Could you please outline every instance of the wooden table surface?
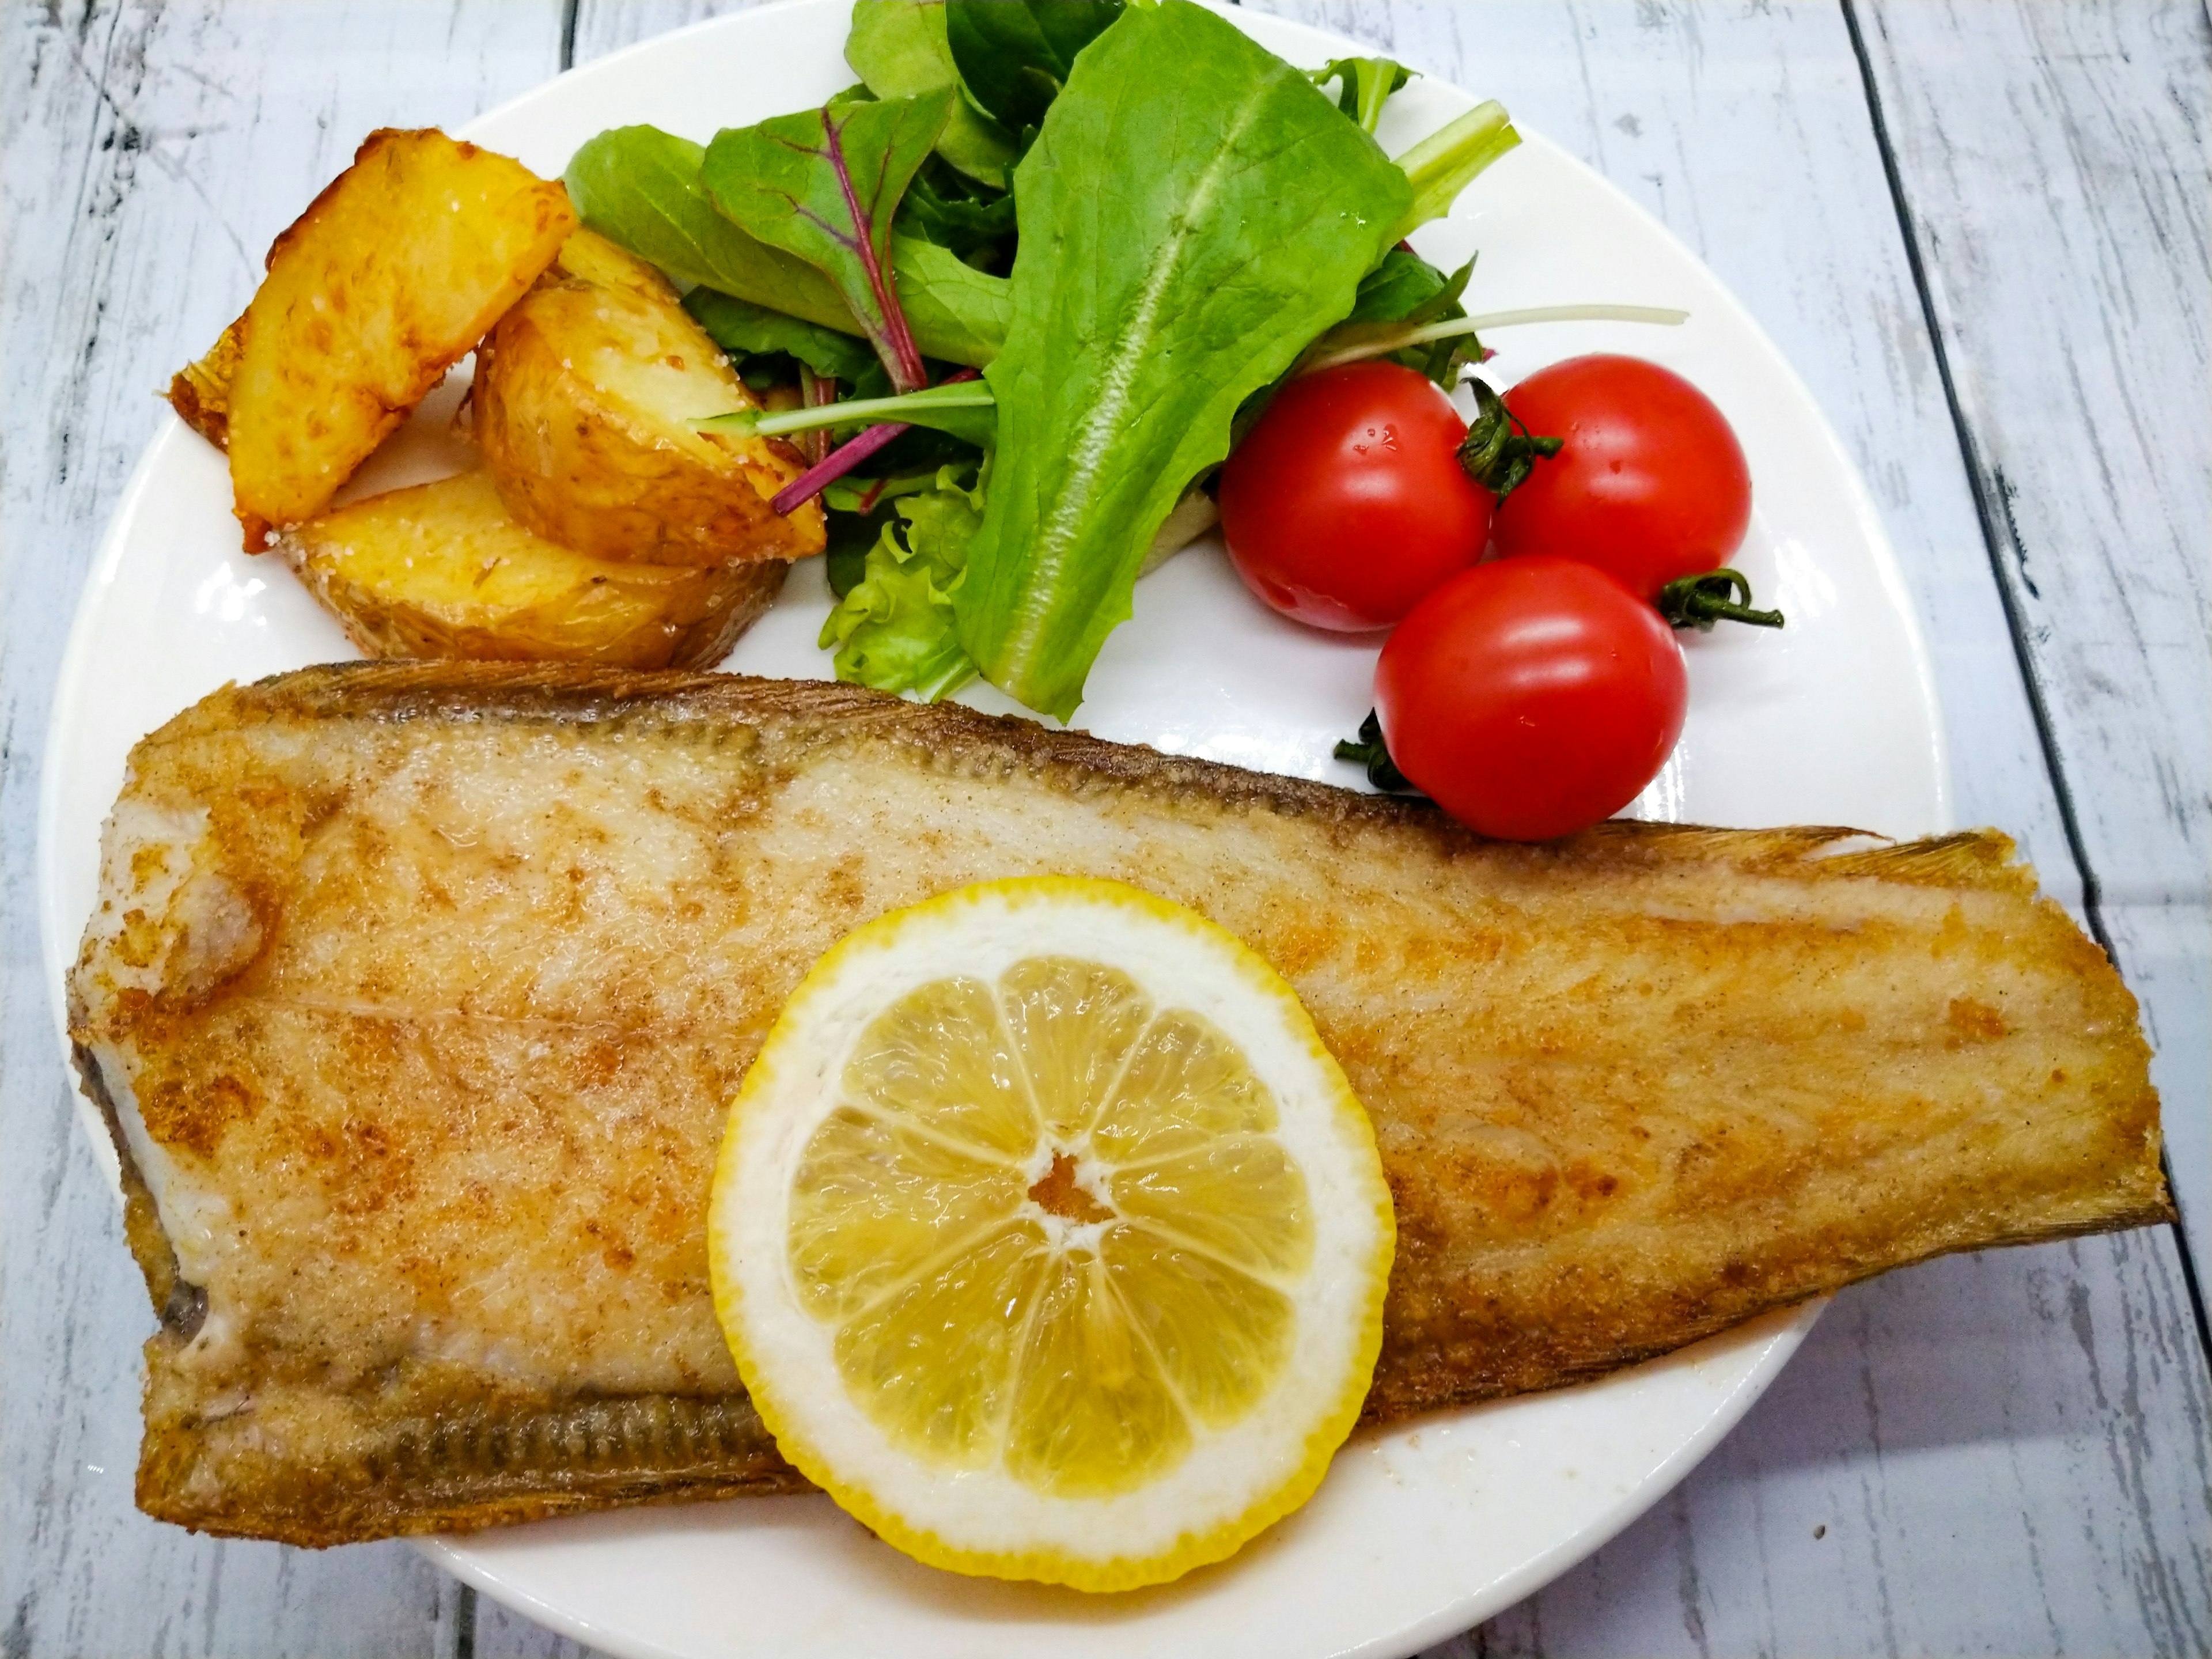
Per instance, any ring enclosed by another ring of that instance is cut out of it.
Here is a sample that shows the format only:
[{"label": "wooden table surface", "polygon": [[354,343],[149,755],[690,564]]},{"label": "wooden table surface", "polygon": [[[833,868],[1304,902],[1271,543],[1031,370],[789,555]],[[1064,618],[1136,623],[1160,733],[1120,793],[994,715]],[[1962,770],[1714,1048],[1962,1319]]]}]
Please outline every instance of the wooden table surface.
[{"label": "wooden table surface", "polygon": [[[2145,1006],[2185,1226],[1954,1259],[1894,1274],[1840,1296],[1774,1388],[1717,1451],[1644,1519],[1538,1595],[1436,1651],[1445,1655],[2212,1654],[2212,1401],[2201,1284],[2212,1271],[2212,58],[2207,0],[1726,0],[1279,6],[1486,95],[1580,155],[1671,226],[1746,302],[1804,377],[1866,477],[1896,544],[1940,677],[1964,822],[2004,826],[2113,955]],[[454,1584],[399,1543],[314,1553],[197,1537],[146,1521],[131,1505],[146,1303],[108,1193],[76,1126],[39,964],[32,877],[39,760],[60,650],[97,535],[163,410],[150,394],[236,311],[269,241],[375,125],[457,125],[559,71],[725,6],[660,0],[0,0],[0,1656],[342,1655],[547,1659],[585,1651]]]}]

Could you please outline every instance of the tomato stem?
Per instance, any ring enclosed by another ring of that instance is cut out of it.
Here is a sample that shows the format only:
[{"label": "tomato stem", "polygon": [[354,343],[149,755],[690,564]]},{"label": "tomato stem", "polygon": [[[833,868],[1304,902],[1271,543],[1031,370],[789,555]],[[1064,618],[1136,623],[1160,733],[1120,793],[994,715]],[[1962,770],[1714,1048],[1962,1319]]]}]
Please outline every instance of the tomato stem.
[{"label": "tomato stem", "polygon": [[1364,765],[1370,781],[1377,789],[1389,793],[1420,793],[1392,761],[1383,740],[1377,713],[1371,709],[1360,726],[1358,740],[1340,740],[1334,747],[1334,758]]},{"label": "tomato stem", "polygon": [[1498,393],[1481,380],[1469,380],[1478,408],[1456,454],[1462,466],[1474,481],[1492,491],[1499,505],[1528,477],[1535,459],[1553,457],[1564,444],[1560,437],[1533,435],[1504,404]]},{"label": "tomato stem", "polygon": [[1785,625],[1783,612],[1751,609],[1752,588],[1748,580],[1735,568],[1723,567],[1709,573],[1682,578],[1664,586],[1656,603],[1665,618],[1677,628],[1692,627],[1709,633],[1717,621],[1728,620],[1762,627],[1780,628]]}]

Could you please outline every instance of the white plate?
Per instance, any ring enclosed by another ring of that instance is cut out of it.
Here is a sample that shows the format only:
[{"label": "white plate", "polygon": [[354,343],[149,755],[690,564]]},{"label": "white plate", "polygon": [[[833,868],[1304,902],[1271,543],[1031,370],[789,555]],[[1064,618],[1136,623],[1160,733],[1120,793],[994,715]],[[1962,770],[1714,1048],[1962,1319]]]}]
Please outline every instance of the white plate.
[{"label": "white plate", "polygon": [[[616,1654],[702,1659],[726,1654],[954,1656],[1052,1650],[1056,1656],[1403,1654],[1467,1627],[1525,1595],[1607,1540],[1684,1475],[1756,1399],[1811,1325],[1811,1310],[1781,1315],[1594,1385],[1450,1414],[1353,1440],[1311,1504],[1230,1563],[1162,1589],[1109,1598],[952,1577],[897,1557],[817,1497],[770,1499],[563,1520],[424,1546],[441,1564],[532,1617]],[[1682,744],[1638,807],[1644,816],[1740,825],[1843,822],[1900,836],[1948,827],[1948,781],[1932,679],[1893,558],[1863,486],[1803,386],[1743,310],[1667,231],[1577,161],[1524,129],[1525,141],[1418,240],[1429,258],[1452,265],[1480,246],[1472,310],[1602,300],[1686,307],[1680,329],[1584,324],[1496,331],[1498,380],[1589,349],[1631,350],[1681,369],[1717,400],[1744,441],[1755,485],[1755,518],[1739,563],[1790,626],[1690,637],[1692,704]],[[40,872],[46,965],[56,994],[95,891],[97,836],[134,740],[219,684],[354,654],[338,630],[281,567],[240,552],[222,458],[173,421],[149,447],[114,516],[80,605],[55,702],[41,802]],[[1133,618],[1105,647],[1077,723],[1104,736],[1285,773],[1355,782],[1328,750],[1366,712],[1375,644],[1307,632],[1258,606],[1207,543],[1139,585]],[[841,58],[848,9],[827,0],[739,15],[659,39],[563,76],[471,125],[466,136],[556,175],[576,145],[605,126],[644,120],[696,137],[821,100],[852,79]],[[741,642],[728,666],[763,674],[825,677],[830,664],[812,644],[828,600],[817,562],[794,573],[778,606]],[[356,480],[356,493],[453,470],[461,462],[428,409]],[[1469,106],[1463,93],[1424,79],[1394,100],[1381,137],[1395,152]],[[1306,65],[1360,49],[1322,32],[1237,11],[1228,15],[1269,48]],[[88,1133],[112,1170],[105,1134],[87,1110]]]}]

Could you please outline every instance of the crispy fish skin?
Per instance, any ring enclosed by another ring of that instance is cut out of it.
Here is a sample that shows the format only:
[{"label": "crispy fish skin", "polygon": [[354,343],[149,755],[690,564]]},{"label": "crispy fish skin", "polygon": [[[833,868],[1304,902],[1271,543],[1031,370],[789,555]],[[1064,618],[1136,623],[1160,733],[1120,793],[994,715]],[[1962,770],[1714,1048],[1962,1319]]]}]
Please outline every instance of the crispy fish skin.
[{"label": "crispy fish skin", "polygon": [[1726,831],[1618,823],[1543,847],[1485,842],[1422,804],[1347,793],[825,683],[441,662],[313,669],[214,695],[140,744],[104,842],[103,896],[70,981],[72,1030],[88,1091],[110,1106],[130,1184],[129,1235],[164,1322],[150,1343],[140,1506],[189,1527],[311,1544],[479,1526],[611,1504],[797,1488],[745,1404],[709,1303],[702,1218],[725,1104],[787,994],[823,950],[863,921],[971,880],[1052,872],[1117,877],[1194,907],[1249,942],[1290,978],[1372,1116],[1398,1211],[1399,1249],[1369,1420],[1561,1384],[1676,1347],[1756,1314],[1927,1255],[2167,1219],[2154,1097],[2132,997],[1997,835],[1846,850],[1845,830]]}]

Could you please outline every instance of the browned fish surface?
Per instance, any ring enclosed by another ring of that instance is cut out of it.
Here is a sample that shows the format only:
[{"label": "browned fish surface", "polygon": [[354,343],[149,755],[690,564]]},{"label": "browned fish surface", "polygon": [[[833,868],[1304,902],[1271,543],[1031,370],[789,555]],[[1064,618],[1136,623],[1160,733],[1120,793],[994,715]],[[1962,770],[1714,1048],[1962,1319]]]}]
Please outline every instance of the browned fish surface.
[{"label": "browned fish surface", "polygon": [[1678,1346],[1752,1315],[1933,1254],[2165,1218],[2155,1103],[2130,994],[1995,835],[1830,854],[1842,831],[1728,832],[1618,823],[1545,848],[1483,842],[1421,805],[1353,794],[830,684],[439,663],[314,670],[216,695],[141,744],[106,840],[103,898],[72,980],[72,1026],[88,1088],[110,1098],[130,1176],[130,1235],[164,1322],[150,1343],[140,1504],[194,1528],[313,1544],[796,1485],[746,1405],[709,1304],[702,1218],[726,1102],[787,993],[827,945],[865,919],[974,880],[1054,871],[1119,878],[1194,907],[1256,947],[1292,981],[1372,1115],[1398,1207],[1400,1245],[1370,1419],[1552,1386]]}]

